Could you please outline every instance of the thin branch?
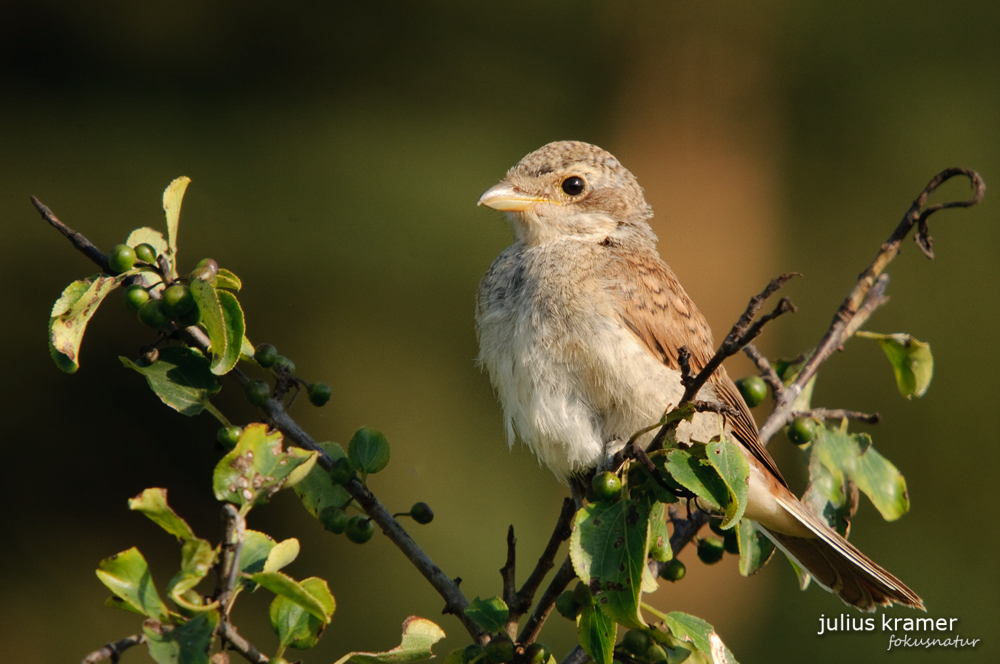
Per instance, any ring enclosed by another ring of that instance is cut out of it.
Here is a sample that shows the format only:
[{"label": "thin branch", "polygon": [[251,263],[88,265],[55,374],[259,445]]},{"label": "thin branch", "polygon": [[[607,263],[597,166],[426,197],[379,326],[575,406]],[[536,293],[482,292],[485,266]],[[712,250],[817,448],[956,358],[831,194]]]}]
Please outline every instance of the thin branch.
[{"label": "thin branch", "polygon": [[754,344],[750,343],[743,348],[743,352],[752,360],[758,369],[761,377],[771,388],[775,400],[779,399],[785,388],[780,378],[766,357],[758,350]]},{"label": "thin branch", "polygon": [[865,423],[876,424],[881,421],[881,417],[880,413],[866,413],[858,411],[839,409],[814,408],[804,412],[793,412],[790,418],[794,419],[801,416],[812,417],[818,419],[830,419],[839,420],[846,419],[865,422]]},{"label": "thin branch", "polygon": [[591,660],[585,652],[581,646],[576,646],[564,659],[561,664],[584,664]]},{"label": "thin branch", "polygon": [[[957,207],[970,207],[981,201],[985,192],[985,185],[976,171],[962,168],[949,168],[936,175],[918,196],[888,239],[881,247],[874,260],[860,276],[855,286],[841,305],[815,351],[795,380],[775,403],[774,409],[760,430],[760,440],[765,444],[783,425],[792,409],[795,400],[818,370],[834,351],[840,348],[860,325],[854,318],[865,313],[865,304],[870,292],[876,286],[883,271],[899,252],[901,243],[913,228],[918,227],[914,239],[928,258],[933,257],[932,244],[927,223],[928,218],[939,210]],[[958,175],[967,177],[975,190],[974,196],[966,200],[935,204],[925,207],[928,198],[942,183]],[[879,305],[874,301],[865,318]]]},{"label": "thin branch", "polygon": [[56,217],[49,208],[39,201],[36,197],[32,196],[31,202],[45,220],[71,241],[74,247],[95,263],[107,274],[118,274],[110,270],[107,256],[105,255],[83,235],[67,226]]},{"label": "thin branch", "polygon": [[[502,581],[503,600],[508,607],[513,606],[516,601],[515,573],[516,567],[516,540],[513,525],[509,525],[507,536],[507,558],[505,564],[500,570]],[[507,633],[513,639],[516,633],[517,622],[516,618],[511,621],[509,618],[506,627]]]},{"label": "thin branch", "polygon": [[537,638],[542,626],[553,608],[557,597],[565,590],[568,584],[576,578],[576,573],[568,555],[544,592],[531,615],[522,629],[516,642],[523,645],[533,643]]},{"label": "thin branch", "polygon": [[227,503],[223,508],[223,514],[225,521],[224,533],[221,547],[222,551],[218,567],[218,582],[217,595],[220,604],[222,621],[227,621],[233,598],[233,592],[236,582],[245,535],[245,521],[235,506]]},{"label": "thin branch", "polygon": [[229,643],[231,649],[236,651],[245,659],[253,664],[264,664],[270,661],[268,657],[261,653],[256,648],[237,632],[236,627],[227,621],[220,622],[219,632],[223,639]]},{"label": "thin branch", "polygon": [[146,642],[146,635],[131,635],[120,640],[114,643],[109,643],[99,649],[92,652],[81,660],[81,664],[95,664],[105,659],[110,659],[112,663],[117,663],[121,654],[126,650],[132,647]]},{"label": "thin branch", "polygon": [[[575,503],[572,498],[565,498],[556,525],[548,542],[534,569],[521,588],[507,604],[510,610],[510,616],[508,622],[508,631],[515,630],[520,617],[531,607],[535,595],[545,576],[554,566],[554,560],[563,542],[570,538],[572,520],[577,510]],[[531,644],[522,640],[518,642],[523,646]]]}]

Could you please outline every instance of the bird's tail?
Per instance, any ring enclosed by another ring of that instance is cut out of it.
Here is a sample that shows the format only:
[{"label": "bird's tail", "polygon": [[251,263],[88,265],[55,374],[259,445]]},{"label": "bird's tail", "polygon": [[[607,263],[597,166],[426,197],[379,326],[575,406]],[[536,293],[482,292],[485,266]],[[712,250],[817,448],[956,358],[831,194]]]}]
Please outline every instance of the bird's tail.
[{"label": "bird's tail", "polygon": [[896,603],[925,611],[924,603],[919,596],[893,575],[871,560],[857,548],[824,523],[798,500],[792,504],[788,501],[782,501],[782,506],[800,522],[815,534],[816,538],[803,538],[770,531],[764,527],[760,528],[780,549],[825,588],[839,595],[844,602],[866,612],[874,611],[877,606],[889,606]]}]

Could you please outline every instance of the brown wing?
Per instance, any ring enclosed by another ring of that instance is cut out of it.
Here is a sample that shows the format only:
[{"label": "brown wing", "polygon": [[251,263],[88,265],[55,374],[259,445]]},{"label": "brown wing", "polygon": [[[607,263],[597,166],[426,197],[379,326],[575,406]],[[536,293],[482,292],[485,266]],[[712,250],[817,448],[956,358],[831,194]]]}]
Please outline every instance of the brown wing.
[{"label": "brown wing", "polygon": [[[619,293],[622,305],[618,313],[623,322],[656,358],[672,369],[679,370],[678,351],[681,346],[686,346],[691,354],[691,367],[694,372],[700,371],[715,353],[710,327],[704,317],[686,293],[671,270],[655,255],[643,261],[640,256],[632,255],[624,263],[629,266],[632,279],[611,285]],[[721,401],[735,410],[736,415],[727,418],[735,436],[783,485],[788,486],[771,456],[760,443],[756,424],[738,390],[721,366],[710,379]]]}]

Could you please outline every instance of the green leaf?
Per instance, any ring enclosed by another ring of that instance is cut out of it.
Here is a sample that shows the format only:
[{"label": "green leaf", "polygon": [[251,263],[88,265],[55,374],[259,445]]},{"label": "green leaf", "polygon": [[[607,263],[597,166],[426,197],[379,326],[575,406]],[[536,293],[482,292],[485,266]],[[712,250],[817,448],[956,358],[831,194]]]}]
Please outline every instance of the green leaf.
[{"label": "green leaf", "polygon": [[650,557],[659,562],[666,562],[674,558],[670,542],[669,532],[666,524],[665,507],[662,502],[657,501],[652,504],[649,516],[649,549]]},{"label": "green leaf", "polygon": [[63,292],[52,308],[49,323],[49,353],[59,369],[67,373],[74,373],[79,367],[79,350],[88,323],[105,297],[136,271],[132,270],[116,277],[100,274],[85,280],[78,280],[69,285]]},{"label": "green leaf", "polygon": [[737,526],[737,535],[740,553],[739,566],[740,575],[749,576],[755,573],[767,563],[774,552],[775,546],[756,526],[750,519],[743,519]]},{"label": "green leaf", "polygon": [[926,393],[933,375],[933,357],[928,343],[920,341],[907,334],[880,334],[862,331],[855,334],[860,337],[876,339],[893,368],[899,392],[908,399],[922,396]]},{"label": "green leaf", "polygon": [[695,445],[688,450],[674,449],[667,453],[664,468],[676,482],[702,499],[714,509],[722,511],[729,501],[730,489],[714,467],[706,458],[704,445]]},{"label": "green leaf", "polygon": [[582,608],[578,617],[578,636],[580,645],[588,656],[598,664],[613,664],[613,651],[617,634],[617,623],[595,605]]},{"label": "green leaf", "polygon": [[181,541],[196,539],[191,527],[167,505],[167,490],[163,488],[150,488],[128,501],[129,509],[143,513],[155,523]]},{"label": "green leaf", "polygon": [[236,291],[240,291],[242,286],[241,280],[232,272],[224,268],[220,268],[216,280],[216,288],[224,288]]},{"label": "green leaf", "polygon": [[466,615],[474,622],[487,632],[495,634],[505,629],[509,614],[509,609],[503,600],[497,596],[484,600],[476,597],[465,610]]},{"label": "green leaf", "polygon": [[151,658],[159,664],[209,664],[210,660],[208,653],[218,621],[218,613],[213,611],[201,614],[177,627],[147,622],[143,626]]},{"label": "green leaf", "polygon": [[[792,384],[806,363],[813,356],[811,352],[799,361],[793,362],[786,360],[776,360],[774,364],[775,370],[786,387]],[[803,412],[808,411],[811,407],[811,398],[817,377],[815,374],[806,385],[793,403],[792,410],[798,412]]]},{"label": "green leaf", "polygon": [[[328,472],[316,464],[304,478],[294,486],[294,490],[309,513],[318,519],[322,510],[330,506],[343,507],[350,501],[351,497],[343,486],[333,483]],[[335,460],[346,456],[340,445],[330,442],[319,443],[319,445],[331,458]]]},{"label": "green leaf", "polygon": [[831,470],[821,462],[820,456],[814,453],[809,455],[809,467],[810,483],[800,500],[816,514],[821,515],[832,528],[846,538],[849,533],[851,520],[856,512],[858,504],[857,486],[847,478],[842,469]]},{"label": "green leaf", "polygon": [[301,584],[282,572],[260,572],[250,576],[252,581],[276,594],[286,598],[302,607],[305,611],[319,619],[324,625],[329,623],[335,606],[332,602],[333,598],[326,589],[326,596],[317,596]]},{"label": "green leaf", "polygon": [[403,624],[403,633],[400,645],[388,651],[379,653],[367,652],[352,652],[340,658],[335,664],[343,664],[348,660],[361,664],[375,664],[382,663],[405,664],[411,662],[423,661],[433,658],[432,646],[446,636],[443,630],[436,624],[429,620],[415,616],[410,616]]},{"label": "green leaf", "polygon": [[850,434],[844,429],[835,431],[824,428],[813,444],[812,452],[834,477],[834,487],[838,484],[837,479],[839,472],[855,483],[860,491],[868,497],[886,520],[891,521],[899,518],[909,510],[909,503],[905,479],[895,466],[875,450],[867,434]]},{"label": "green leaf", "polygon": [[[270,605],[269,614],[271,625],[279,637],[281,650],[290,647],[302,650],[315,646],[325,626],[324,622],[304,609],[301,605],[282,595],[277,595]],[[315,577],[311,577],[302,581],[300,585],[323,605],[328,615],[332,616],[337,606],[325,580]]]},{"label": "green leaf", "polygon": [[600,502],[587,505],[576,513],[570,543],[570,554],[576,574],[591,587],[595,600],[603,612],[616,622],[632,628],[641,628],[646,626],[638,608],[649,537],[649,506],[644,502],[620,500],[614,503]]},{"label": "green leaf", "polygon": [[746,506],[749,481],[749,465],[747,459],[736,444],[727,439],[719,442],[714,442],[706,444],[706,456],[708,461],[725,483],[729,493],[721,528],[728,528],[742,518]]},{"label": "green leaf", "polygon": [[210,370],[217,375],[224,375],[233,369],[240,358],[245,331],[245,322],[243,312],[235,295],[227,291],[217,289],[216,294],[223,312],[226,338],[226,351],[220,356],[214,357]]},{"label": "green leaf", "polygon": [[[253,530],[246,530],[240,561],[240,572],[249,575],[264,571],[264,567],[268,558],[276,543],[269,535]],[[238,584],[253,592],[258,585],[244,576],[238,576]]]},{"label": "green leaf", "polygon": [[221,390],[217,377],[210,372],[208,360],[198,351],[183,346],[169,346],[160,350],[158,361],[146,366],[141,366],[124,357],[118,357],[123,365],[144,375],[150,387],[165,404],[184,415],[193,416],[210,406],[209,399]]},{"label": "green leaf", "polygon": [[349,444],[348,457],[353,467],[358,471],[366,475],[379,472],[388,464],[390,456],[389,444],[386,438],[379,430],[369,427],[363,427],[354,434]]},{"label": "green leaf", "polygon": [[719,637],[712,626],[699,618],[680,612],[671,612],[665,616],[664,622],[674,637],[694,646],[697,652],[706,657],[708,661],[717,664],[736,664],[736,659]]},{"label": "green leaf", "polygon": [[207,540],[195,538],[184,541],[182,548],[182,555],[181,568],[171,580],[167,587],[167,592],[178,605],[191,611],[203,611],[216,609],[217,603],[207,605],[190,601],[186,596],[211,570],[216,561],[216,551]]},{"label": "green leaf", "polygon": [[193,297],[200,313],[199,324],[205,328],[209,336],[212,353],[216,356],[220,356],[225,353],[227,340],[224,316],[216,288],[209,282],[199,279],[192,279],[189,286]]},{"label": "green leaf", "polygon": [[265,502],[275,493],[286,486],[290,486],[308,474],[316,460],[317,453],[292,447],[282,451],[282,434],[277,431],[268,433],[267,426],[261,423],[247,425],[235,448],[222,458],[215,468],[213,479],[213,489],[217,499],[248,507]]},{"label": "green leaf", "polygon": [[271,549],[263,568],[263,572],[272,572],[280,570],[295,560],[300,552],[300,546],[299,541],[295,538],[289,538],[277,544]]},{"label": "green leaf", "polygon": [[101,561],[96,573],[100,580],[118,597],[138,612],[149,617],[162,622],[169,618],[169,612],[157,593],[147,563],[137,548],[134,547]]},{"label": "green leaf", "polygon": [[182,176],[172,181],[165,190],[163,194],[163,206],[167,227],[169,252],[168,256],[171,266],[173,276],[177,276],[177,238],[179,222],[179,216],[183,197],[191,178]]}]

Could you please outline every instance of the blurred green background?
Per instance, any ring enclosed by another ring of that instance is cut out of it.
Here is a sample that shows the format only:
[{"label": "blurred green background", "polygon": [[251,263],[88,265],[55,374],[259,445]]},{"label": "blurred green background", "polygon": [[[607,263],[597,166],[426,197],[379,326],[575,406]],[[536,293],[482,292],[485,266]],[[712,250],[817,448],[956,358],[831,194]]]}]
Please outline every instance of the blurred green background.
[{"label": "blurred green background", "polygon": [[[305,378],[330,382],[334,399],[321,411],[301,402],[293,412],[317,438],[345,443],[362,424],[382,428],[393,445],[392,463],[371,485],[393,511],[424,499],[437,510],[434,523],[412,529],[418,542],[469,597],[498,595],[507,524],[516,526],[521,580],[542,549],[566,490],[519,445],[507,452],[496,398],[474,364],[473,300],[479,278],[512,235],[499,214],[475,207],[476,198],[524,154],[551,140],[581,138],[611,150],[636,174],[655,210],[661,251],[721,336],[768,278],[792,269],[806,275],[786,288],[800,312],[769,326],[761,345],[772,355],[792,356],[816,342],[842,298],[931,175],[952,164],[978,168],[990,185],[1000,182],[1000,7],[986,2],[535,3],[390,2],[317,3],[6,0],[0,3],[0,255],[7,355],[0,546],[0,651],[13,662],[65,662],[140,629],[136,616],[101,606],[108,593],[92,573],[100,559],[136,544],[145,553],[162,588],[176,569],[179,549],[168,535],[126,507],[126,499],[151,486],[169,486],[171,502],[205,538],[219,537],[218,507],[210,492],[215,423],[207,414],[190,420],[165,409],[116,356],[133,355],[150,334],[112,297],[91,323],[77,375],[62,375],[49,360],[44,339],[49,308],[66,284],[95,270],[40,219],[27,200],[33,194],[106,251],[139,225],[161,226],[160,194],[176,175],[192,177],[181,216],[180,258],[187,266],[208,255],[242,276],[249,337],[275,343]],[[886,419],[871,430],[876,445],[907,477],[913,513],[887,525],[864,499],[851,539],[923,596],[932,617],[957,617],[960,636],[983,639],[975,649],[888,652],[884,633],[816,635],[819,618],[849,611],[821,589],[799,592],[787,563],[778,558],[754,579],[740,578],[733,559],[706,569],[686,550],[689,578],[654,595],[657,607],[689,611],[710,621],[741,662],[914,661],[996,661],[1000,597],[994,505],[998,459],[995,415],[1000,235],[991,196],[973,211],[942,212],[931,221],[938,258],[931,264],[909,243],[891,269],[890,302],[867,326],[879,332],[910,332],[933,346],[937,374],[926,398],[903,401],[876,344],[857,339],[825,366],[816,391],[819,404],[880,412]],[[468,643],[456,619],[440,616],[441,601],[381,534],[363,548],[325,533],[289,493],[251,514],[249,526],[303,542],[290,574],[328,578],[338,611],[310,662],[332,661],[350,649],[381,650],[398,644],[399,624],[411,613],[437,620],[449,635],[438,654]],[[262,650],[274,650],[263,592],[240,601],[236,623]],[[555,616],[541,638],[562,658],[574,639],[572,624]],[[226,383],[219,404],[235,421],[254,417],[233,384]],[[801,462],[786,440],[775,440],[774,454],[801,488]],[[965,198],[969,189],[956,183],[941,194]],[[123,661],[148,660],[135,649]]]}]

